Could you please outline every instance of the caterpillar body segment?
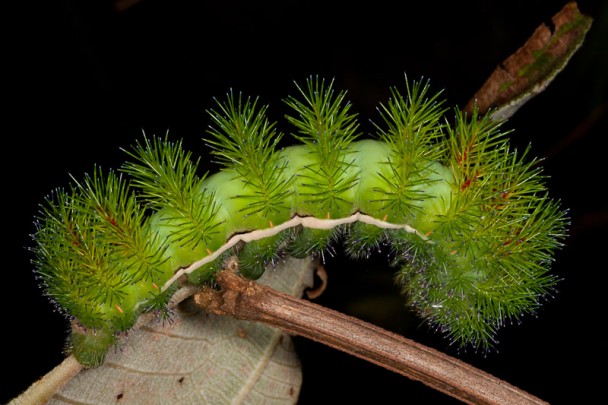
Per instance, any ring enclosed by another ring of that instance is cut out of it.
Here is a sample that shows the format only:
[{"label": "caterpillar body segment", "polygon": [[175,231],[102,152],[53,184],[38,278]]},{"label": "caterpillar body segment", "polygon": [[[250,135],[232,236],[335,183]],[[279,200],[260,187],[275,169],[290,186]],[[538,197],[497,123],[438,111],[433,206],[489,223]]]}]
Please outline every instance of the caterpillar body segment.
[{"label": "caterpillar body segment", "polygon": [[366,257],[386,245],[407,304],[432,326],[450,337],[456,344],[487,348],[493,344],[497,330],[509,321],[535,311],[556,280],[548,272],[554,251],[559,248],[568,222],[558,203],[549,198],[537,162],[511,149],[500,125],[477,115],[468,118],[457,111],[451,124],[436,96],[427,96],[427,86],[408,84],[406,97],[394,89],[390,101],[379,109],[384,122],[375,139],[359,139],[357,121],[343,95],[321,81],[309,79],[306,87],[298,87],[301,97],[286,100],[296,115],[286,118],[295,127],[294,137],[302,144],[276,148],[282,135],[265,117],[266,107],[230,93],[227,101],[210,112],[212,122],[206,142],[223,168],[214,174],[200,175],[197,161],[177,143],[161,138],[145,139],[131,150],[119,174],[98,172],[73,185],[69,192],[58,189],[40,214],[33,252],[48,295],[77,322],[69,343],[72,351],[85,366],[99,365],[118,334],[131,328],[141,313],[155,310],[163,312],[182,275],[195,285],[211,282],[227,256],[238,255],[240,272],[253,279],[284,256],[322,255],[340,239],[350,257]]}]

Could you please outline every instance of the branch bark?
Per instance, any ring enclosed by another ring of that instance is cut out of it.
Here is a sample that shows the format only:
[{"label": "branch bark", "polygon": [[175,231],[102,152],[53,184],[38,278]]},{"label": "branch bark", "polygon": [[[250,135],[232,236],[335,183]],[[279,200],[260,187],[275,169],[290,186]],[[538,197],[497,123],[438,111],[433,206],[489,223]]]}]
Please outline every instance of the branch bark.
[{"label": "branch bark", "polygon": [[216,281],[221,289],[207,287],[193,296],[194,304],[217,315],[231,315],[238,319],[261,322],[330,346],[425,384],[450,396],[471,404],[547,404],[542,400],[466,363],[408,339],[352,317],[307,301],[278,292],[237,275],[233,269],[225,269],[217,275]]},{"label": "branch bark", "polygon": [[514,53],[507,58],[501,65],[496,68],[463,109],[470,115],[476,106],[482,114],[493,108],[491,113],[494,120],[504,120],[510,117],[525,103],[530,99],[543,91],[566,65],[575,52],[579,49],[592,23],[592,19],[580,13],[576,2],[569,2],[556,14],[552,17],[553,31],[545,24],[540,24],[527,41]]}]

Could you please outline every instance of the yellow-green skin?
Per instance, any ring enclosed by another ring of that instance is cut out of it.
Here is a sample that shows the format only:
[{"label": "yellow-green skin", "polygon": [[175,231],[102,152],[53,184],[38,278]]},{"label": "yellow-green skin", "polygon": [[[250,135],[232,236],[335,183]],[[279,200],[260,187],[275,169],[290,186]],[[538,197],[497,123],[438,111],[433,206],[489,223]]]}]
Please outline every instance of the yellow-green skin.
[{"label": "yellow-green skin", "polygon": [[[323,219],[347,217],[359,212],[389,223],[409,225],[418,232],[379,230],[370,225],[352,226],[346,237],[355,246],[354,251],[371,246],[359,243],[370,234],[371,245],[381,238],[388,239],[394,246],[399,264],[404,266],[400,278],[404,283],[409,303],[441,329],[463,328],[454,335],[456,339],[469,339],[480,345],[504,319],[500,316],[501,300],[508,297],[508,285],[502,283],[497,290],[493,287],[498,277],[488,278],[484,266],[494,245],[484,245],[478,250],[474,245],[453,240],[453,235],[441,228],[461,187],[457,185],[451,168],[430,160],[418,177],[410,179],[417,185],[408,192],[419,192],[420,198],[408,202],[410,206],[406,211],[388,207],[386,196],[394,191],[387,182],[393,176],[388,157],[393,153],[386,143],[376,140],[361,140],[350,144],[343,152],[345,166],[342,176],[356,178],[354,186],[333,195],[339,203],[328,206],[323,203],[323,191],[333,179],[327,179],[318,171],[319,159],[310,145],[291,146],[280,151],[280,162],[286,162],[281,181],[290,182],[289,193],[278,210],[268,215],[251,212],[251,199],[238,196],[256,195],[256,191],[233,170],[223,170],[206,178],[199,192],[212,194],[217,207],[214,231],[204,243],[185,245],[171,242],[164,252],[165,258],[154,280],[141,280],[128,287],[121,302],[108,303],[77,302],[82,311],[90,311],[92,305],[107,321],[105,325],[83,325],[98,330],[97,334],[88,332],[85,338],[77,337],[78,343],[73,345],[73,352],[85,365],[94,366],[100,364],[116,333],[130,328],[140,313],[160,305],[149,305],[155,299],[164,305],[170,294],[161,295],[160,289],[177,271],[219,250],[232,235],[260,229],[271,228],[296,216],[312,216]],[[303,230],[295,236],[278,235],[254,242],[241,252],[241,259],[256,263],[245,274],[254,278],[259,276],[267,263],[281,249],[291,254],[290,246],[298,246],[296,254],[319,253],[318,249],[306,250],[313,242],[322,248],[331,243],[335,230]],[[170,239],[179,224],[172,209],[167,208],[152,215],[146,234],[156,240]],[[221,266],[219,258],[189,275],[191,283],[200,283],[212,280],[214,272]],[[497,296],[489,298],[498,309],[486,314],[483,307],[489,291]],[[468,330],[467,322],[488,323],[487,329],[480,327],[481,332]],[[478,206],[472,206],[466,214],[472,217],[483,216]],[[537,299],[537,293],[521,298],[522,307]],[[480,220],[472,225],[482,227],[484,222]]]}]

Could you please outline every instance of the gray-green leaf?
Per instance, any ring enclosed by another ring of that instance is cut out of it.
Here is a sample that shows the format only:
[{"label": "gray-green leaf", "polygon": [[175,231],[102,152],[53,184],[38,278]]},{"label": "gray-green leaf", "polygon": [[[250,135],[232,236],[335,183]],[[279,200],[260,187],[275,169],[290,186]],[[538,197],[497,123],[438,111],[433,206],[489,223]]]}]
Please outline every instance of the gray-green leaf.
[{"label": "gray-green leaf", "polygon": [[[54,404],[106,404],[111,403],[140,404],[241,404],[296,404],[302,380],[300,364],[289,336],[278,330],[261,324],[246,322],[202,312],[187,314],[177,312],[170,322],[153,321],[131,334],[118,350],[110,352],[104,365],[99,368],[83,371],[59,391],[49,403]],[[280,268],[267,270],[259,282],[277,290],[301,297],[305,288],[312,286],[314,262],[309,259],[289,259]]]}]

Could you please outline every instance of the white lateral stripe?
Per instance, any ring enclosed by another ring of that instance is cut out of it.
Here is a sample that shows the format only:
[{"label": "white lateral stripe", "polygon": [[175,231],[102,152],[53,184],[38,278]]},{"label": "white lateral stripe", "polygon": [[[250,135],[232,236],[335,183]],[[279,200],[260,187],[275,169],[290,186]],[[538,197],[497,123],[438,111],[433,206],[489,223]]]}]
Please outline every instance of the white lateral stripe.
[{"label": "white lateral stripe", "polygon": [[424,240],[428,240],[428,237],[409,225],[405,224],[395,224],[374,218],[368,215],[357,212],[347,217],[338,219],[323,219],[310,216],[295,216],[291,219],[274,227],[262,229],[234,235],[223,245],[219,249],[207,256],[176,272],[173,277],[166,282],[161,291],[164,291],[180,277],[183,275],[191,273],[202,266],[215,260],[223,253],[240,242],[246,243],[274,236],[285,230],[299,226],[312,229],[329,230],[341,225],[351,224],[357,221],[385,229],[403,229],[407,232],[416,234]]}]

